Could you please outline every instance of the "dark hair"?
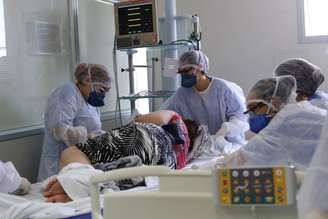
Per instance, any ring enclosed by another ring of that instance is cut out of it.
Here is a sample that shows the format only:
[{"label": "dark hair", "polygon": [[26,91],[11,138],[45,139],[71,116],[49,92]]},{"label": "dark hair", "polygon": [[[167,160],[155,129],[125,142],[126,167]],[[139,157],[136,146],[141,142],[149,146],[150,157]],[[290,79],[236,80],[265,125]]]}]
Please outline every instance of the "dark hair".
[{"label": "dark hair", "polygon": [[183,120],[186,126],[188,131],[188,135],[190,140],[189,152],[191,151],[194,145],[193,146],[194,142],[194,139],[199,136],[198,127],[199,129],[199,124],[195,121],[188,119],[184,119],[186,120]]}]

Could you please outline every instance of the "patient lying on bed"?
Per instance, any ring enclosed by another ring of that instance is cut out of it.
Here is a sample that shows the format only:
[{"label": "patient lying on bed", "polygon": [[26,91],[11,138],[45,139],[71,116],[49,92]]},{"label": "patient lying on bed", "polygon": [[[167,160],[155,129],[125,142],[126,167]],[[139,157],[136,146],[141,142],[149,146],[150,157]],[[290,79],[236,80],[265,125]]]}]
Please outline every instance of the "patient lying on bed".
[{"label": "patient lying on bed", "polygon": [[[210,147],[211,141],[207,131],[207,127],[201,126],[190,120],[183,121],[179,115],[172,111],[164,110],[137,117],[135,121],[127,125],[115,129],[109,130],[104,134],[94,138],[70,147],[62,152],[60,163],[61,174],[50,181],[47,185],[44,191],[44,195],[49,202],[66,202],[74,199],[75,194],[70,194],[63,188],[64,184],[78,183],[81,188],[81,178],[75,177],[77,180],[66,183],[62,176],[67,171],[66,178],[74,178],[73,174],[79,175],[79,171],[74,169],[76,164],[83,165],[78,168],[85,168],[84,172],[85,178],[89,178],[94,174],[98,174],[100,170],[97,170],[93,167],[98,164],[109,163],[128,156],[137,155],[141,160],[143,164],[150,165],[164,165],[169,167],[178,169],[182,168],[189,162],[201,154],[205,148]],[[82,183],[88,193],[88,180]],[[85,172],[91,173],[86,175]]]}]

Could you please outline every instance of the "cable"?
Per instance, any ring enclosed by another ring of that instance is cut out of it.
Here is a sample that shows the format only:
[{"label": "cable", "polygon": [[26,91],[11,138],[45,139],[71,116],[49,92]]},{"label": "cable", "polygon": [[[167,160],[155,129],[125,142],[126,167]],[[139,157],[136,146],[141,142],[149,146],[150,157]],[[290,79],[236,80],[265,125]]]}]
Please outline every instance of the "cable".
[{"label": "cable", "polygon": [[190,43],[193,47],[194,50],[197,50],[197,46],[195,45],[193,41],[185,39],[181,39],[179,40],[173,41],[168,44],[171,45],[178,42],[186,42]]}]

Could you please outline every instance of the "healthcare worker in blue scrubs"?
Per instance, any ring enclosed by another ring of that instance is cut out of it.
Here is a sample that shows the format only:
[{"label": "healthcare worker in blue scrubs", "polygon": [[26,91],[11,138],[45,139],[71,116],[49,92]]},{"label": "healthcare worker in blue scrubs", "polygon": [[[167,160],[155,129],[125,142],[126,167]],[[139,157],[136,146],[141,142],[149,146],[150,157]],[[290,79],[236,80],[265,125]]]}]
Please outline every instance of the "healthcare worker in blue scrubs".
[{"label": "healthcare worker in blue scrubs", "polygon": [[247,117],[244,113],[245,109],[246,111],[244,94],[241,88],[234,83],[208,75],[209,71],[209,61],[206,55],[200,51],[189,51],[181,55],[179,62],[179,68],[178,72],[181,76],[181,87],[176,91],[174,95],[164,102],[161,108],[175,111],[181,115],[184,119],[190,119],[204,125],[208,125],[209,130],[212,135],[222,136],[230,142],[237,142],[239,143],[244,141],[244,133],[249,129]]},{"label": "healthcare worker in blue scrubs", "polygon": [[105,93],[110,90],[112,80],[104,66],[95,64],[79,64],[75,71],[75,83],[70,82],[59,85],[51,94],[48,100],[44,118],[44,140],[40,162],[38,180],[43,180],[52,175],[57,174],[58,170],[59,160],[62,151],[67,147],[83,141],[90,137],[98,135],[102,133],[100,117],[100,113],[98,107],[104,106]]},{"label": "healthcare worker in blue scrubs", "polygon": [[306,100],[310,101],[313,105],[328,110],[328,94],[318,89],[320,85],[324,82],[325,78],[323,72],[319,67],[304,59],[299,58],[295,58],[286,61],[277,66],[274,72],[276,76],[289,75],[294,76],[297,82],[297,100],[299,101]]}]

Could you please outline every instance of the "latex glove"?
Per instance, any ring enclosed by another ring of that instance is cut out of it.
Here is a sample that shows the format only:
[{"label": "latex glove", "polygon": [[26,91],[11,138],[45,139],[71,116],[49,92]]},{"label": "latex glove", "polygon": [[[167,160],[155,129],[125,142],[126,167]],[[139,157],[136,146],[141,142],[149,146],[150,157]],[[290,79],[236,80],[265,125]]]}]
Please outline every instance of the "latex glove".
[{"label": "latex glove", "polygon": [[215,135],[216,136],[226,136],[228,132],[228,127],[226,123],[223,123],[221,127]]},{"label": "latex glove", "polygon": [[64,141],[64,143],[68,146],[74,145],[76,144],[84,141],[87,140],[88,136],[87,130],[85,127],[81,126],[71,127],[73,126],[69,126],[65,127],[55,128],[53,131],[54,138],[58,141]]},{"label": "latex glove", "polygon": [[19,195],[24,195],[28,193],[31,189],[31,184],[26,178],[22,177],[21,179],[21,183],[18,189],[17,189],[13,192],[10,194]]},{"label": "latex glove", "polygon": [[215,149],[218,150],[219,150],[224,153],[227,153],[232,150],[233,145],[231,144],[233,143],[228,142],[225,138],[224,136],[216,135],[214,138]]},{"label": "latex glove", "polygon": [[99,131],[91,133],[89,133],[87,137],[89,138],[87,139],[92,139],[97,137],[107,132],[104,132],[106,131],[100,130]]}]

